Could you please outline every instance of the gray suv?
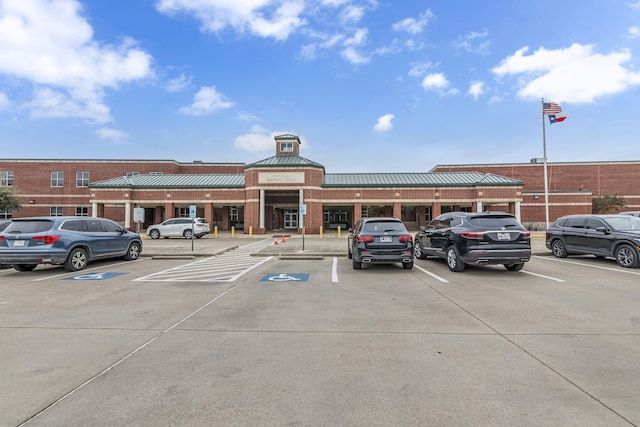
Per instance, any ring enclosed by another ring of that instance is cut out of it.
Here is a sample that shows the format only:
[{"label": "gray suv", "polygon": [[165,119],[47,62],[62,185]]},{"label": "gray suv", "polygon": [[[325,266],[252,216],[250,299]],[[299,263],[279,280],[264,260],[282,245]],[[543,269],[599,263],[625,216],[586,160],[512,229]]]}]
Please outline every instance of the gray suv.
[{"label": "gray suv", "polygon": [[192,237],[200,238],[210,233],[210,227],[208,221],[203,218],[171,218],[159,224],[152,225],[147,228],[146,234],[153,239],[176,237],[183,237],[186,239],[192,239]]}]

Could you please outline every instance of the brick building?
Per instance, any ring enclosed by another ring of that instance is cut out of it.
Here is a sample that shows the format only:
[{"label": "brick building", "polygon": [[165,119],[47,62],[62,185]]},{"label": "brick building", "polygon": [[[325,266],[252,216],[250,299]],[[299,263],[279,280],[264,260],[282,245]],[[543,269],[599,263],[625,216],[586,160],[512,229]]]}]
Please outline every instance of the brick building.
[{"label": "brick building", "polygon": [[[23,208],[15,212],[0,212],[1,217],[45,215],[86,215],[107,217],[120,222],[127,228],[144,227],[171,217],[189,216],[189,206],[195,205],[198,216],[204,217],[223,231],[233,227],[257,234],[283,229],[300,231],[303,225],[307,233],[319,233],[321,229],[346,228],[362,217],[387,215],[401,217],[409,227],[415,229],[440,213],[453,210],[478,211],[490,209],[511,212],[520,218],[523,199],[523,181],[487,171],[462,170],[420,173],[327,174],[323,166],[299,155],[300,141],[296,135],[282,135],[275,138],[275,156],[250,164],[230,163],[182,163],[165,160],[40,160],[12,159],[0,160],[0,186],[11,187],[19,196]],[[144,208],[144,223],[133,224],[133,208]]]}]

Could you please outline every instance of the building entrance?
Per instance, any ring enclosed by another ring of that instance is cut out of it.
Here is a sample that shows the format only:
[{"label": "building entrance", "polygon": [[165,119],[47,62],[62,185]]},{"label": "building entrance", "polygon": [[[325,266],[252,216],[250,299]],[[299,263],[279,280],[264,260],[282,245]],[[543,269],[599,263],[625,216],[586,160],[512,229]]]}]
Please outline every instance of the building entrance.
[{"label": "building entrance", "polygon": [[290,209],[285,209],[284,214],[284,228],[287,229],[297,229],[298,227],[298,210]]}]

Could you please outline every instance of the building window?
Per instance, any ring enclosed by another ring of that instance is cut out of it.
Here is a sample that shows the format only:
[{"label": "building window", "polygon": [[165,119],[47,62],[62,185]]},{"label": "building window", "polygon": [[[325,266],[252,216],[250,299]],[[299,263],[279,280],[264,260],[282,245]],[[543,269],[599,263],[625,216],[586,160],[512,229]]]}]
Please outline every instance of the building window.
[{"label": "building window", "polygon": [[88,216],[89,212],[89,208],[86,206],[79,206],[75,208],[75,215],[78,216]]},{"label": "building window", "polygon": [[323,219],[325,223],[330,223],[331,213],[329,209],[325,209],[324,212],[324,219]]},{"label": "building window", "polygon": [[178,208],[178,217],[181,218],[189,218],[190,214],[190,210],[189,207],[182,207]]},{"label": "building window", "polygon": [[64,185],[64,172],[57,171],[55,172],[51,172],[51,187],[63,187]]},{"label": "building window", "polygon": [[63,216],[63,208],[61,207],[50,207],[50,216]]},{"label": "building window", "polygon": [[13,186],[13,183],[14,175],[13,171],[1,171],[0,174],[0,186]]},{"label": "building window", "polygon": [[8,219],[12,218],[12,211],[11,209],[7,209],[5,210],[0,210],[0,219]]},{"label": "building window", "polygon": [[229,212],[229,218],[232,223],[238,222],[238,208],[236,207],[230,207]]},{"label": "building window", "polygon": [[293,152],[293,143],[291,142],[281,142],[280,145],[280,151],[283,152]]},{"label": "building window", "polygon": [[88,187],[89,183],[89,172],[76,172],[76,187]]},{"label": "building window", "polygon": [[163,172],[149,172],[149,175],[153,175],[155,176],[159,175],[163,175]]},{"label": "building window", "polygon": [[141,174],[138,172],[126,172],[126,177],[129,178],[139,175]]},{"label": "building window", "polygon": [[471,213],[472,211],[472,207],[461,207],[460,210],[460,212],[464,212]]},{"label": "building window", "polygon": [[366,207],[362,207],[361,212],[361,217],[363,218],[367,218],[368,216],[368,207],[364,206]]}]

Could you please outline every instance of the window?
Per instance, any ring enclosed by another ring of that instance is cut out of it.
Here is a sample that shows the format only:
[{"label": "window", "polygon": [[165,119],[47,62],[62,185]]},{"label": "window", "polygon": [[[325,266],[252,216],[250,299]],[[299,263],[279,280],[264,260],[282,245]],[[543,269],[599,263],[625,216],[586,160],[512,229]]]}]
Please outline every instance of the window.
[{"label": "window", "polygon": [[78,216],[88,216],[89,210],[89,208],[85,206],[79,206],[75,208],[75,215]]},{"label": "window", "polygon": [[367,218],[368,216],[368,207],[362,207],[361,212],[361,217],[363,218]]},{"label": "window", "polygon": [[63,216],[63,208],[61,207],[50,207],[50,216]]},{"label": "window", "polygon": [[229,218],[231,222],[237,222],[238,220],[238,211],[237,207],[230,207],[229,212]]},{"label": "window", "polygon": [[0,186],[13,186],[13,183],[14,175],[13,171],[1,171],[0,174]]},{"label": "window", "polygon": [[104,230],[102,226],[102,221],[99,219],[93,219],[89,220],[85,220],[86,228],[87,226],[87,231],[90,232],[94,233],[96,232],[100,233],[104,232]]},{"label": "window", "polygon": [[159,175],[163,175],[163,172],[149,172],[149,175],[153,175],[155,176]]},{"label": "window", "polygon": [[139,172],[126,172],[126,177],[128,178],[136,176],[140,174]]},{"label": "window", "polygon": [[293,152],[293,143],[291,142],[281,142],[280,145],[280,151],[283,152]]},{"label": "window", "polygon": [[189,218],[190,214],[190,210],[189,207],[181,207],[180,209],[179,207],[178,217],[185,218]]},{"label": "window", "polygon": [[89,183],[89,172],[76,172],[76,187],[88,187]]},{"label": "window", "polygon": [[106,232],[115,233],[119,233],[123,230],[122,229],[118,224],[112,221],[106,220],[102,220],[101,222],[103,227]]},{"label": "window", "polygon": [[58,171],[54,171],[56,172],[51,172],[51,187],[63,187],[64,185],[64,172]]},{"label": "window", "polygon": [[5,210],[0,210],[0,219],[8,219],[12,218],[12,211],[11,209],[7,209]]}]

